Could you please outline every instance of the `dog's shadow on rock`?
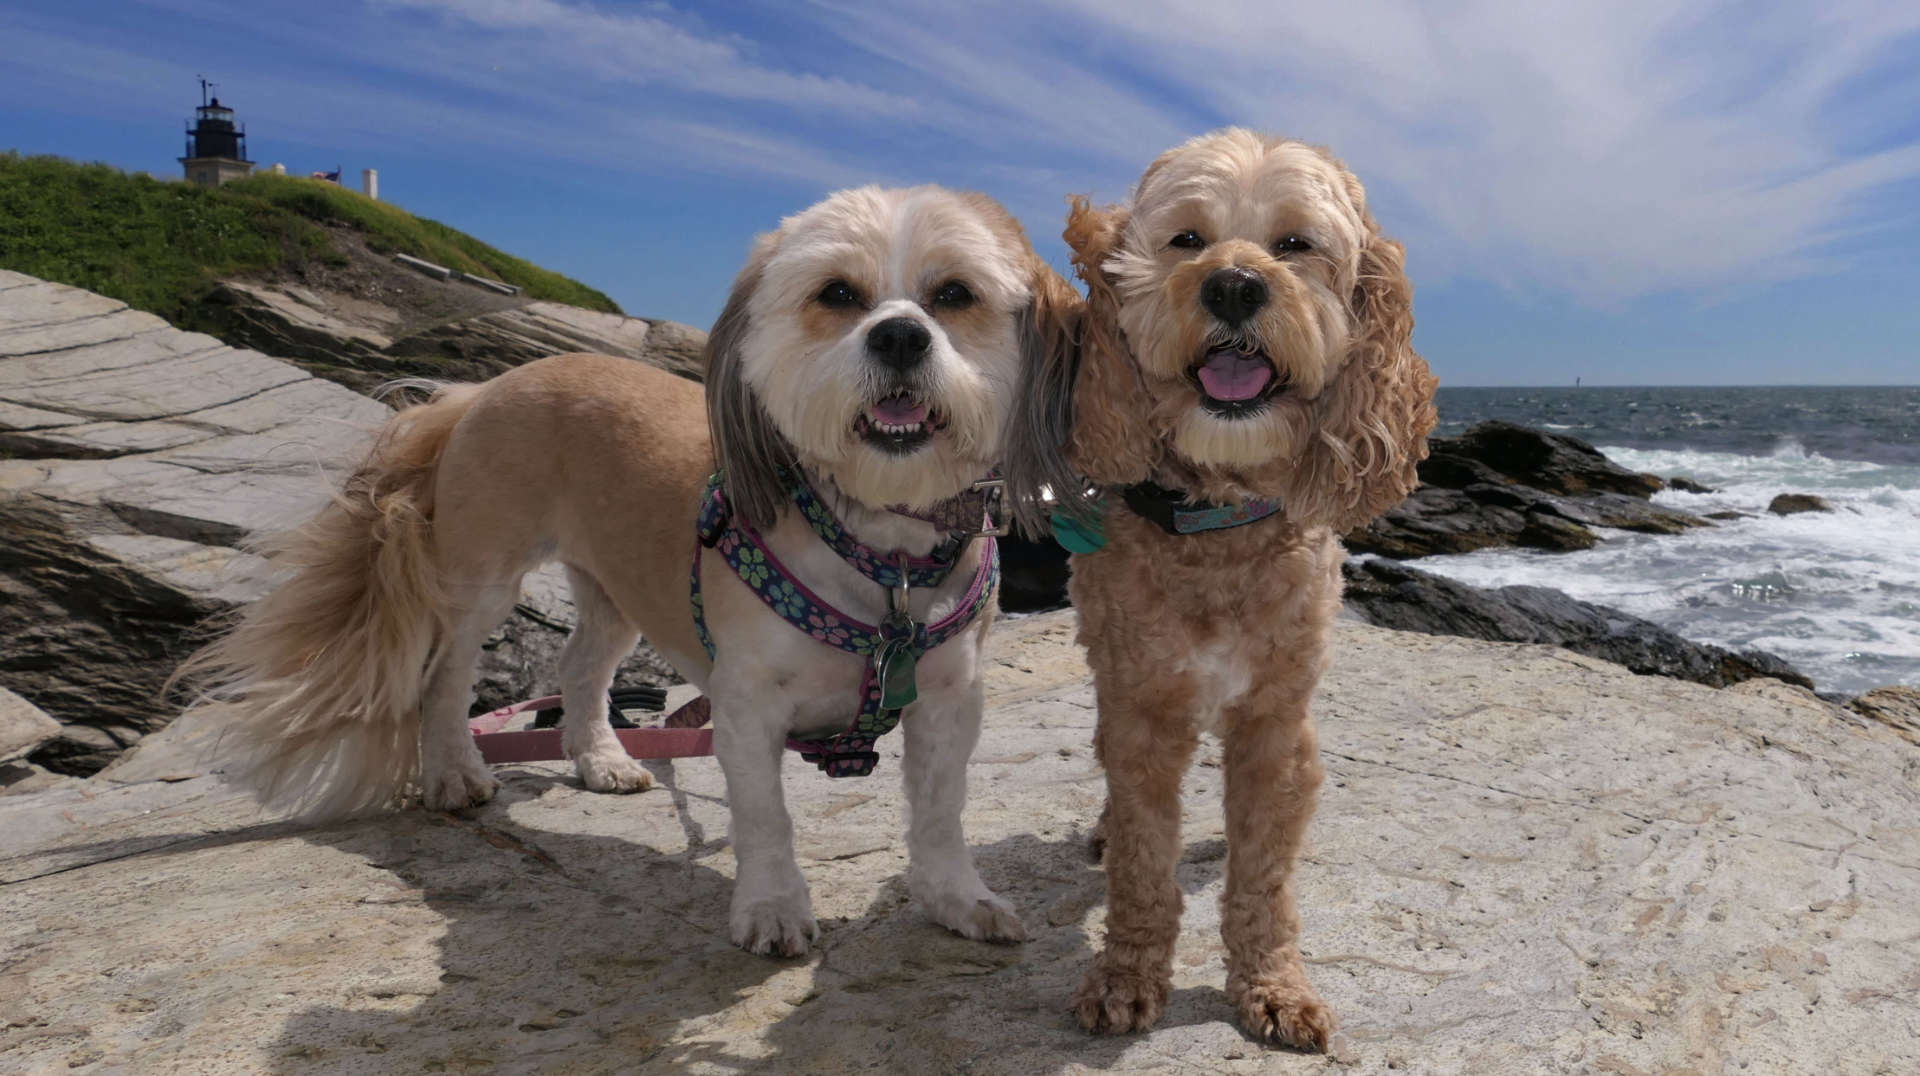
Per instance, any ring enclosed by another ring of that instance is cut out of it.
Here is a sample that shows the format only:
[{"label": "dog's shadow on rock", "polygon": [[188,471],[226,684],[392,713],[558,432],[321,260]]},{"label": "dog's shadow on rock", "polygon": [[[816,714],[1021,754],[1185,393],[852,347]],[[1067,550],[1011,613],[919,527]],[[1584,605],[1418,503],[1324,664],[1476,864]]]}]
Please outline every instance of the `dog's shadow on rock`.
[{"label": "dog's shadow on rock", "polygon": [[[964,940],[931,923],[907,896],[904,877],[891,877],[856,919],[823,920],[820,946],[805,960],[779,960],[745,954],[727,940],[731,876],[709,864],[730,855],[723,840],[706,835],[665,768],[654,770],[666,794],[581,803],[573,778],[543,771],[508,770],[495,803],[456,815],[415,811],[304,834],[304,839],[355,855],[393,876],[392,893],[370,894],[346,928],[382,932],[417,947],[436,930],[438,981],[410,984],[384,966],[366,967],[364,983],[337,984],[347,998],[295,1013],[269,1048],[277,1071],[601,1072],[678,1071],[694,1065],[724,1071],[910,1071],[1047,1072],[1070,1066],[1112,1067],[1140,1038],[1087,1036],[1068,1011],[1073,992],[1093,955],[1085,921],[1104,900],[1104,876],[1089,860],[1084,835],[1052,840],[1023,833],[975,850],[987,883],[1018,906],[1032,938],[1022,946]],[[1176,989],[1157,1027],[1164,1029],[1232,1020],[1221,989]],[[658,809],[671,803],[687,840],[684,851],[661,851],[620,832],[632,808]],[[1218,877],[1224,849],[1199,841],[1183,857],[1179,880],[1190,895]],[[605,817],[604,833],[556,832],[538,826],[538,810],[546,801],[569,805],[568,829]]]},{"label": "dog's shadow on rock", "polygon": [[[544,792],[579,789],[572,776],[509,769],[494,803],[456,814],[409,811],[303,834],[305,839],[358,857],[390,874],[395,884],[360,900],[365,909],[338,928],[395,937],[396,958],[436,932],[438,982],[409,983],[400,969],[366,967],[365,982],[336,984],[348,1002],[315,1006],[291,1016],[268,1051],[277,1072],[630,1072],[657,1057],[677,1030],[720,1016],[775,976],[806,972],[806,963],[753,956],[731,946],[726,929],[732,878],[707,864],[728,854],[724,841],[705,840],[678,790],[581,804],[579,795],[552,796],[551,802],[569,804],[568,829],[605,828],[605,833],[557,832],[537,825]],[[691,838],[683,851],[662,852],[619,832],[632,809],[663,809],[672,802]]]},{"label": "dog's shadow on rock", "polygon": [[[1035,1073],[1074,1067],[1110,1068],[1141,1041],[1141,1036],[1094,1037],[1081,1030],[1070,1010],[1071,997],[1095,954],[1085,921],[1105,901],[1104,875],[1090,858],[1084,833],[1053,841],[1024,833],[975,849],[976,863],[989,886],[1018,907],[1031,937],[1022,945],[995,945],[963,939],[930,922],[908,898],[903,877],[890,880],[862,917],[828,932],[810,996],[764,1030],[763,1039],[782,1070]],[[1233,1017],[1222,990],[1214,986],[1174,990],[1156,1028],[1227,1022]],[[1211,884],[1223,869],[1224,842],[1202,842],[1189,846],[1179,869],[1179,883],[1189,895]],[[1247,1043],[1249,1057],[1260,1048]]]}]

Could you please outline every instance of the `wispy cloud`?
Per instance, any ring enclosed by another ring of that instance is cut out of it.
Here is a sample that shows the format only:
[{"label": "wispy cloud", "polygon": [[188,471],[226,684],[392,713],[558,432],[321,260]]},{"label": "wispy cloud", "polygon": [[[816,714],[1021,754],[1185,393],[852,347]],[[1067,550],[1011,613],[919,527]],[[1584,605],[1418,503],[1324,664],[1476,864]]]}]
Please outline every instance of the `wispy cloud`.
[{"label": "wispy cloud", "polygon": [[[1603,305],[1654,293],[1721,294],[1841,267],[1887,220],[1889,196],[1920,180],[1920,7],[1907,0],[1793,0],[1761,9],[1729,0],[1626,0],[1612,4],[1542,4],[1524,0],[1358,0],[1337,6],[1218,0],[1173,12],[1154,0],[984,0],[857,5],[843,0],[683,9],[575,0],[367,0],[356,8],[270,2],[270,14],[229,0],[145,0],[209,23],[243,18],[275,46],[245,74],[253,100],[272,100],[281,130],[344,128],[472,149],[505,143],[605,169],[722,173],[823,188],[861,181],[938,181],[979,187],[1008,200],[1039,238],[1057,234],[1061,198],[1070,191],[1117,197],[1151,156],[1189,134],[1238,122],[1330,144],[1364,177],[1389,230],[1407,239],[1423,281],[1462,276]],[[88,34],[60,53],[52,19],[16,21],[40,41],[18,68],[126,92],[128,81],[178,78],[133,42],[116,49]],[[319,58],[296,70],[274,54]]]},{"label": "wispy cloud", "polygon": [[739,35],[704,32],[690,25],[691,19],[661,5],[642,12],[617,12],[559,0],[372,0],[376,9],[424,11],[440,15],[446,31],[461,35],[461,50],[480,49],[496,70],[504,65],[525,73],[537,70],[598,84],[656,85],[726,99],[752,100],[801,107],[824,107],[851,113],[902,114],[913,110],[911,98],[880,91],[852,79],[785,69],[748,58],[749,41]]},{"label": "wispy cloud", "polygon": [[[1415,257],[1426,274],[1462,274],[1528,288],[1545,287],[1601,304],[1650,292],[1719,290],[1792,278],[1831,266],[1837,237],[1873,228],[1874,195],[1920,175],[1920,149],[1905,111],[1862,105],[1859,86],[1874,79],[1912,95],[1920,86],[1916,47],[1920,8],[1910,3],[1800,3],[1767,10],[1702,0],[1601,5],[1377,0],[1334,6],[1224,0],[1170,10],[1150,0],[1051,0],[988,8],[981,19],[999,30],[990,46],[942,32],[937,48],[897,26],[926,26],[930,9],[899,11],[875,24],[888,54],[926,57],[936,77],[1022,90],[994,101],[1061,141],[1051,159],[1105,163],[1130,142],[1136,168],[1166,144],[1164,110],[1142,106],[1141,85],[1154,85],[1192,131],[1230,122],[1260,126],[1331,144],[1369,181],[1395,230],[1416,237]],[[1026,92],[1036,77],[1065,92]],[[1106,105],[1109,123],[1084,118]],[[964,64],[947,53],[971,46]]]}]

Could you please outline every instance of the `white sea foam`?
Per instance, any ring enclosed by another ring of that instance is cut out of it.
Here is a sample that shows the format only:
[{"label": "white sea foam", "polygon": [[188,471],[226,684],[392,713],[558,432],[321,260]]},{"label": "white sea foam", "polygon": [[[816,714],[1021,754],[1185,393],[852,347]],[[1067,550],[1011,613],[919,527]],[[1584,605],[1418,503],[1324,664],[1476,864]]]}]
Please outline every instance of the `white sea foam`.
[{"label": "white sea foam", "polygon": [[[1827,458],[1787,438],[1768,455],[1601,447],[1608,457],[1623,466],[1664,476],[1685,475],[1717,489],[1711,494],[1662,491],[1656,501],[1695,513],[1739,512],[1745,515],[1675,537],[1606,532],[1594,550],[1552,555],[1505,549],[1423,560],[1419,566],[1480,586],[1535,583],[1644,617],[1688,637],[1733,648],[1759,647],[1792,661],[1823,690],[1853,692],[1886,683],[1920,684],[1920,468]],[[1766,511],[1771,498],[1783,492],[1819,494],[1835,510],[1778,517]]]}]

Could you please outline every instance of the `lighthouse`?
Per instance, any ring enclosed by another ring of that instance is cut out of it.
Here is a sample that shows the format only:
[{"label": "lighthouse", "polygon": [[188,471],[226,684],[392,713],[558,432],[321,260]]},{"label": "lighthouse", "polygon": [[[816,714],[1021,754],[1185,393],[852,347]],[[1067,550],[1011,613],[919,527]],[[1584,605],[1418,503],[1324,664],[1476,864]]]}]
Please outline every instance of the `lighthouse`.
[{"label": "lighthouse", "polygon": [[203,104],[196,110],[196,118],[187,130],[186,155],[179,159],[184,168],[186,180],[206,186],[215,186],[251,174],[253,163],[246,159],[245,130],[235,124],[233,110],[221,104],[217,96],[210,96],[213,85],[201,78]]}]

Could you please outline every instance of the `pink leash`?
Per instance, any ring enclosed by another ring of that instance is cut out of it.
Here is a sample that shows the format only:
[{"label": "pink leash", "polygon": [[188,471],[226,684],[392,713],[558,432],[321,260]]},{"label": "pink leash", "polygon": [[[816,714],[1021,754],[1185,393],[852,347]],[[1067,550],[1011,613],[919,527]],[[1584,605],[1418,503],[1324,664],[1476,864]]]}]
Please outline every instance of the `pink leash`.
[{"label": "pink leash", "polygon": [[[556,695],[522,701],[470,719],[469,727],[485,761],[489,764],[565,760],[561,729],[535,729],[519,731],[501,731],[511,718],[524,712],[560,706],[562,698]],[[704,727],[711,718],[709,699],[702,694],[668,715],[663,726],[612,730],[631,758],[660,759],[712,756],[712,729]]]}]

